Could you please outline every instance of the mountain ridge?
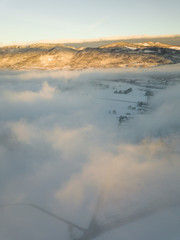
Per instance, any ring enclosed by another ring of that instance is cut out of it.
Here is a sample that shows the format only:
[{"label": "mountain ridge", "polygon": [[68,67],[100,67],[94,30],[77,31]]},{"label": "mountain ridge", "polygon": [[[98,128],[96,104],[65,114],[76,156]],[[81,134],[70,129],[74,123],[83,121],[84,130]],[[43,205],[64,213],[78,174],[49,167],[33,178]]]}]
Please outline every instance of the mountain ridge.
[{"label": "mountain ridge", "polygon": [[180,46],[171,45],[157,42],[129,43],[121,41],[122,42],[113,43],[94,48],[90,47],[82,48],[77,48],[60,44],[50,43],[38,43],[27,45],[16,45],[0,47],[0,70],[9,70],[42,69],[46,70],[61,69],[75,69],[98,68],[110,68],[133,67],[150,67],[168,64],[180,63]]}]

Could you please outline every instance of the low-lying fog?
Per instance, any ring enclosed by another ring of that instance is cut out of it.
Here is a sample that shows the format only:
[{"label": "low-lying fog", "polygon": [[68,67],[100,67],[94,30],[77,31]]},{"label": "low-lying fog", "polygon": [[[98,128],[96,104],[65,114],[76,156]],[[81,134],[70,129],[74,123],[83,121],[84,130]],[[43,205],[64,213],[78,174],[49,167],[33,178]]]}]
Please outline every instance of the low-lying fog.
[{"label": "low-lying fog", "polygon": [[[121,218],[125,219],[129,216],[136,215],[144,209],[150,209],[150,215],[141,219],[136,218],[130,223],[101,235],[97,239],[106,240],[115,239],[132,240],[180,240],[180,90],[180,69],[178,65],[144,70],[138,70],[74,71],[46,71],[0,72],[0,79],[0,239],[5,240],[49,240],[70,239],[66,224],[39,210],[28,205],[21,204],[34,204],[61,217],[71,221],[84,228],[88,228],[93,215],[99,227]],[[138,110],[137,103],[147,101],[145,93],[148,89],[155,95],[148,98],[149,104],[145,112]],[[132,87],[132,92],[126,94],[114,94],[115,90],[124,90]],[[126,116],[127,121],[120,123],[119,116]],[[75,237],[81,236],[81,232],[75,229]]]}]

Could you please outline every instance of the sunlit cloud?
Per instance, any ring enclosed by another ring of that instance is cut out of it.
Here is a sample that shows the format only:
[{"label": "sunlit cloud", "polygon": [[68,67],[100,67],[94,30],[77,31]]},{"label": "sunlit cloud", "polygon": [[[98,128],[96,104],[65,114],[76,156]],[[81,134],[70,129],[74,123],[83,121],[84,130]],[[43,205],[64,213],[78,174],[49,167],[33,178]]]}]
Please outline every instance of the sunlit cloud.
[{"label": "sunlit cloud", "polygon": [[120,206],[124,207],[131,202],[131,204],[136,205],[136,208],[148,205],[154,201],[163,201],[163,199],[173,198],[179,196],[180,196],[180,192],[177,188],[179,179],[178,173],[180,169],[179,154],[172,151],[164,141],[158,140],[147,140],[138,145],[124,144],[119,146],[115,154],[108,152],[94,152],[90,162],[87,163],[83,168],[82,172],[73,177],[64,187],[57,192],[55,196],[59,199],[67,203],[73,196],[77,196],[76,204],[82,205],[86,198],[87,191],[93,188],[100,192],[104,187],[104,201],[109,204],[115,203],[113,204],[114,211],[121,211]]},{"label": "sunlit cloud", "polygon": [[23,102],[33,102],[37,100],[48,100],[52,99],[53,95],[56,89],[50,86],[49,86],[47,82],[43,83],[42,89],[38,92],[29,91],[19,92],[7,91],[5,92],[5,96],[11,101],[18,102],[22,101]]},{"label": "sunlit cloud", "polygon": [[[109,114],[116,106],[117,110],[123,108],[122,103],[102,101],[102,96],[113,94],[114,86],[120,86],[125,82],[118,82],[119,79],[128,80],[136,79],[141,84],[152,79],[156,81],[162,76],[168,76],[168,69],[160,68],[145,70],[93,71],[49,72],[4,72],[0,74],[1,84],[0,109],[1,113],[0,120],[0,167],[1,171],[0,192],[0,204],[23,203],[36,204],[62,217],[66,217],[84,227],[88,226],[91,217],[99,195],[101,195],[101,203],[97,213],[97,220],[99,224],[105,223],[113,219],[119,214],[123,217],[128,216],[139,210],[156,204],[160,205],[180,198],[179,184],[180,158],[179,146],[180,142],[180,119],[179,105],[180,99],[179,90],[179,70],[171,67],[169,71],[175,72],[176,85],[172,83],[165,89],[159,90],[151,100],[151,109],[145,114],[137,114],[130,120],[122,125],[118,125],[118,115]],[[55,223],[49,216],[38,214],[36,210],[20,206],[7,208],[0,208],[1,214],[0,236],[7,236],[11,239],[22,233],[21,239],[36,239],[43,235],[43,239],[49,239],[51,235],[57,238],[67,239],[67,228],[59,222]],[[163,217],[160,217],[158,234],[164,239],[164,233],[159,229],[164,227]],[[167,226],[171,227],[175,224],[176,214],[170,209],[172,220]],[[145,221],[141,222],[141,233],[145,233],[148,225]],[[118,232],[118,237],[112,230],[113,240],[123,235]],[[139,224],[133,226],[136,232],[140,231]],[[141,236],[135,235],[134,240],[145,239]],[[127,231],[131,236],[134,232],[128,226]],[[109,239],[107,235],[103,235],[101,239]],[[152,218],[152,222],[157,220],[157,215]],[[175,232],[175,237],[179,236],[179,232]],[[16,233],[11,230],[16,228]],[[178,216],[179,207],[176,211]],[[22,222],[24,227],[22,232]],[[128,240],[132,239],[129,235]]]},{"label": "sunlit cloud", "polygon": [[15,138],[15,140],[19,142],[24,144],[28,144],[32,143],[33,137],[34,135],[35,137],[35,132],[33,128],[34,127],[24,121],[20,121],[18,122],[9,124],[13,135]]}]

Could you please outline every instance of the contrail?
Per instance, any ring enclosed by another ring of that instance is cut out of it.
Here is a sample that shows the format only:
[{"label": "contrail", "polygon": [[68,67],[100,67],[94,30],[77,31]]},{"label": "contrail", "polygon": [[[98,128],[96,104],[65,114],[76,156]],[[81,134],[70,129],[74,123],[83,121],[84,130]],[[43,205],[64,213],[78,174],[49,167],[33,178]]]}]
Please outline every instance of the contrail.
[{"label": "contrail", "polygon": [[103,100],[116,101],[126,102],[131,103],[136,103],[137,105],[138,102],[131,101],[123,100],[114,99],[106,98],[100,98]]},{"label": "contrail", "polygon": [[100,225],[97,221],[96,217],[97,217],[99,207],[102,199],[101,193],[96,204],[94,213],[92,217],[88,228],[86,229],[79,226],[72,222],[58,216],[53,213],[50,212],[39,206],[34,204],[26,203],[8,204],[0,205],[0,208],[5,207],[18,205],[21,206],[29,206],[41,211],[56,219],[69,225],[81,231],[83,234],[82,236],[77,238],[75,237],[71,238],[71,240],[91,240],[101,235],[114,229],[118,228],[136,221],[147,217],[170,208],[172,207],[176,207],[180,206],[180,200],[175,200],[167,202],[156,204],[154,204],[154,206],[139,210],[139,211],[131,215],[124,217],[120,218],[117,218],[109,223],[102,225]]},{"label": "contrail", "polygon": [[86,229],[83,228],[79,226],[72,222],[58,216],[53,213],[52,213],[45,209],[37,205],[28,203],[19,203],[15,204],[8,204],[0,205],[0,208],[4,207],[13,206],[27,206],[40,210],[40,211],[45,213],[52,217],[56,218],[56,219],[65,223],[72,226],[73,227],[83,232],[85,232]]},{"label": "contrail", "polygon": [[117,219],[109,223],[102,225],[103,226],[99,225],[95,220],[96,225],[91,224],[89,227],[82,236],[78,238],[74,238],[73,240],[91,240],[101,235],[114,229],[118,228],[136,221],[147,217],[152,215],[170,208],[180,206],[180,200],[176,200],[169,203],[164,203],[155,205],[154,207],[150,207],[139,211],[129,216]]}]

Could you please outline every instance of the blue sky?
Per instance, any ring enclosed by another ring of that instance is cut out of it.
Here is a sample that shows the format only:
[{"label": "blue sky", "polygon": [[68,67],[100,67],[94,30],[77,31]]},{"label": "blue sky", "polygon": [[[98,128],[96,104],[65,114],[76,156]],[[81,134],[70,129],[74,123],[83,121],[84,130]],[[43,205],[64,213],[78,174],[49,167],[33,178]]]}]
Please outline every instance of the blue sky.
[{"label": "blue sky", "polygon": [[86,39],[117,36],[142,35],[146,34],[153,35],[180,34],[180,13],[179,15],[180,4],[180,0],[150,0],[152,1],[144,0],[91,0],[35,0],[28,1],[24,0],[0,0],[0,43],[26,42],[31,41],[67,39]]}]

